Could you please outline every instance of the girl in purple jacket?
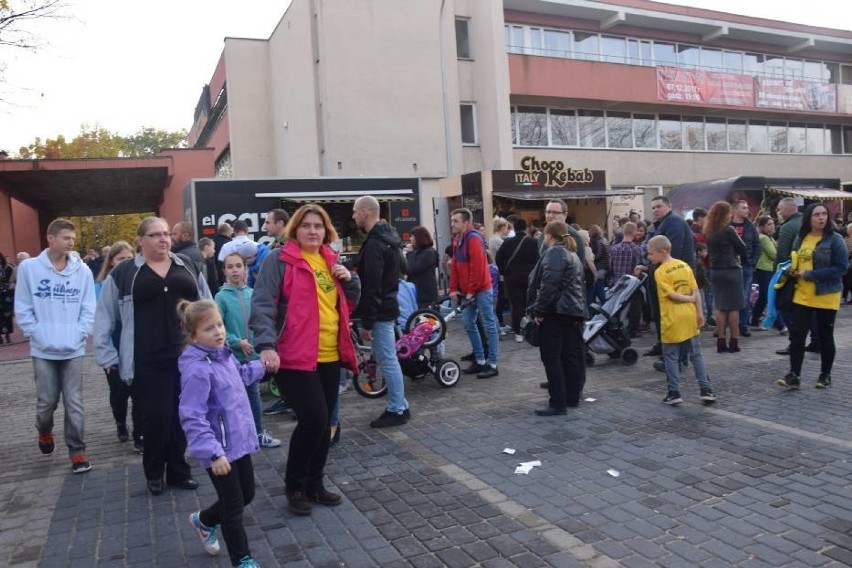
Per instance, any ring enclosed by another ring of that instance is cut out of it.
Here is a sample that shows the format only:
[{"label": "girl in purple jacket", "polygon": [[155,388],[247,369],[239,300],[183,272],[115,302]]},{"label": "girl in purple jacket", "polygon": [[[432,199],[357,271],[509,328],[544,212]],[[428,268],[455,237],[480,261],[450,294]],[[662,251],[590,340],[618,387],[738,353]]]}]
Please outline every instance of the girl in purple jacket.
[{"label": "girl in purple jacket", "polygon": [[264,374],[264,362],[257,360],[241,365],[225,342],[227,334],[216,303],[208,299],[194,302],[182,301],[177,305],[189,343],[180,357],[181,387],[179,410],[181,424],[186,435],[189,453],[206,469],[217,492],[218,500],[208,508],[190,515],[190,523],[197,532],[207,553],[216,556],[220,549],[216,532],[220,525],[232,566],[258,567],[251,556],[242,520],[242,509],[252,501],[255,492],[253,468],[250,454],[260,450],[245,387],[258,381]]}]

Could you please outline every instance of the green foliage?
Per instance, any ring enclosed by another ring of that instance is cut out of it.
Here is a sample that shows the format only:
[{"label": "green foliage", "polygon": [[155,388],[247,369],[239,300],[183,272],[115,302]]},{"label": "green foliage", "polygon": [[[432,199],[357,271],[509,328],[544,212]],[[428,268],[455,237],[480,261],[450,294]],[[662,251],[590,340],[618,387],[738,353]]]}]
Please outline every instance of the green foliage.
[{"label": "green foliage", "polygon": [[96,249],[100,254],[100,249],[104,246],[108,246],[119,240],[126,241],[135,247],[137,227],[145,217],[153,215],[153,212],[118,215],[84,216],[68,218],[75,224],[77,236],[77,248],[84,257],[89,249]]},{"label": "green foliage", "polygon": [[133,134],[125,136],[110,131],[103,127],[83,125],[79,134],[68,142],[63,135],[43,140],[37,137],[32,144],[19,149],[19,159],[61,159],[84,158],[146,157],[157,156],[162,148],[186,147],[186,130],[172,132],[145,127]]}]

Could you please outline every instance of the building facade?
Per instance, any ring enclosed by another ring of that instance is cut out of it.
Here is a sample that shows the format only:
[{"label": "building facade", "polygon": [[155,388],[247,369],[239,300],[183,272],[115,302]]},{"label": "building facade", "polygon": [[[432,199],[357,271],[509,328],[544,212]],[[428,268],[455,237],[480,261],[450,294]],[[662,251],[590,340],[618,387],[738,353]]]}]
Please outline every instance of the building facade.
[{"label": "building facade", "polygon": [[[575,200],[577,208],[603,203],[581,220],[611,213],[615,204],[641,209],[647,198],[683,183],[740,176],[852,179],[852,32],[796,24],[638,0],[433,0],[333,2],[294,0],[268,40],[228,38],[217,68],[198,105],[190,143],[214,148],[218,173],[241,177],[386,176],[421,178],[421,219],[430,219],[437,199],[455,193],[454,186],[438,180],[485,170],[529,171],[529,164],[561,164],[566,171],[605,171],[599,187]],[[492,195],[508,188],[484,188],[482,217],[488,219],[495,209]],[[621,197],[601,197],[601,191],[616,191]]]}]

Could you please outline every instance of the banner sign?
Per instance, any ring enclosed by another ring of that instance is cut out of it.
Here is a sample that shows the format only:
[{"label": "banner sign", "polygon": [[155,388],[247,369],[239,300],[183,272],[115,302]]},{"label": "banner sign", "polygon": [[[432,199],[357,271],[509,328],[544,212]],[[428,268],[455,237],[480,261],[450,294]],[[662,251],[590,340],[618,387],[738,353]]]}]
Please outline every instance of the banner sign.
[{"label": "banner sign", "polygon": [[739,106],[754,106],[754,81],[752,77],[738,74],[661,66],[656,68],[657,72],[657,92],[659,100],[686,103],[694,103]]},{"label": "banner sign", "polygon": [[794,79],[756,77],[756,106],[767,108],[777,108],[789,110],[830,112],[837,112],[837,94],[836,85],[827,83]]}]

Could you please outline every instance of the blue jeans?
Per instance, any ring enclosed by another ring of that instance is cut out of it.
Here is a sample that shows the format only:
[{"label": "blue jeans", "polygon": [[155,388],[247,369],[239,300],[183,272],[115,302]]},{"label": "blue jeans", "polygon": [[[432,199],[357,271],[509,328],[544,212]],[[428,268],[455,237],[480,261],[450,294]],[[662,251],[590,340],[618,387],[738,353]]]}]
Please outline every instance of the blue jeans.
[{"label": "blue jeans", "polygon": [[246,386],[246,391],[250,405],[256,432],[259,436],[263,431],[261,413],[261,402],[259,382],[255,382],[250,385]]},{"label": "blue jeans", "polygon": [[64,409],[64,438],[71,457],[83,454],[86,447],[84,441],[83,364],[83,356],[64,360],[52,360],[33,357],[34,377],[37,398],[36,407],[36,427],[39,433],[52,433],[54,425],[54,412],[58,405],[61,393]]},{"label": "blue jeans", "polygon": [[[496,368],[499,351],[499,333],[494,312],[493,296],[492,291],[488,289],[475,294],[471,305],[462,312],[462,316],[464,327],[468,334],[476,362],[480,364],[485,362]],[[476,326],[477,316],[481,319],[488,341],[489,352],[486,360],[483,345]]]},{"label": "blue jeans", "polygon": [[710,268],[706,268],[706,275],[708,283],[707,287],[704,290],[704,303],[703,307],[705,311],[705,320],[709,322],[714,319],[714,293],[711,281],[712,281],[711,270]]},{"label": "blue jeans", "polygon": [[[386,410],[399,415],[410,406],[405,398],[403,377],[396,351],[396,341],[394,329],[395,321],[376,321],[372,329],[372,341],[371,346],[373,355],[379,368],[383,374],[388,388],[388,402]],[[492,308],[491,313],[493,318],[494,313]]]},{"label": "blue jeans", "polygon": [[682,343],[662,343],[662,349],[667,381],[668,392],[679,393],[679,363],[682,348],[685,348],[693,365],[695,375],[701,390],[706,390],[711,388],[705,365],[698,335]]},{"label": "blue jeans", "polygon": [[749,314],[750,312],[749,301],[751,293],[751,285],[754,279],[754,273],[755,269],[752,267],[742,267],[743,277],[743,284],[744,306],[740,311],[740,317],[739,324],[741,330],[749,325]]}]

